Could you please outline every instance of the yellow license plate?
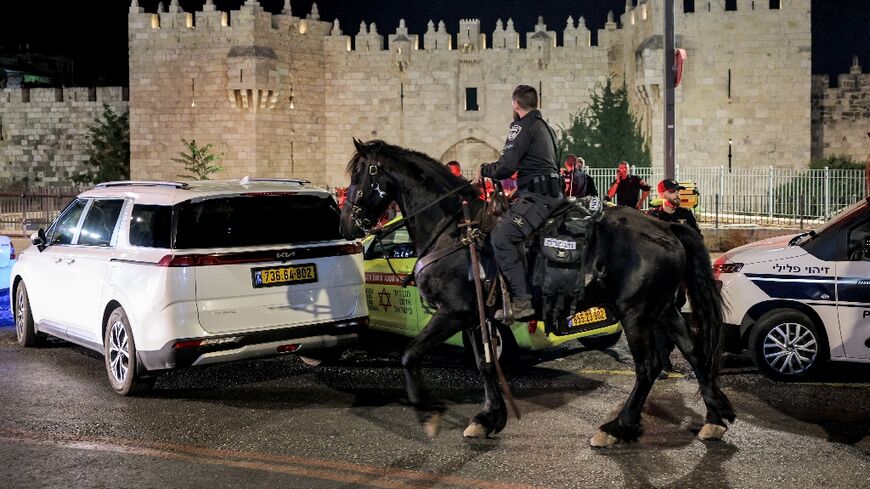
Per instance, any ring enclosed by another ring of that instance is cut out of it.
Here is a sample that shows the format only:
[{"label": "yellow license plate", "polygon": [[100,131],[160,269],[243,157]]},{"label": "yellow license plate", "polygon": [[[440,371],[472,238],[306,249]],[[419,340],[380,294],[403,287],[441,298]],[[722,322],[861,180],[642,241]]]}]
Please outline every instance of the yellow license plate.
[{"label": "yellow license plate", "polygon": [[605,309],[600,307],[594,307],[577,313],[571,318],[570,325],[572,327],[578,327],[604,321],[607,319],[607,314]]},{"label": "yellow license plate", "polygon": [[312,283],[317,281],[317,272],[315,264],[303,264],[293,266],[257,268],[252,270],[252,283],[254,288],[268,287],[292,284]]}]

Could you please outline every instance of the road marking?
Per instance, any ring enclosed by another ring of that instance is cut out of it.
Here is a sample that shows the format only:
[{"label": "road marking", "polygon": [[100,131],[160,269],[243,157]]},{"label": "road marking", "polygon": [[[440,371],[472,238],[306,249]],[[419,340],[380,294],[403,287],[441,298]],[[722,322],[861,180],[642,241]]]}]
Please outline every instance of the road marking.
[{"label": "road marking", "polygon": [[428,472],[392,468],[295,456],[222,449],[215,449],[175,443],[76,436],[59,433],[28,432],[0,426],[0,440],[13,443],[144,456],[186,462],[263,471],[337,482],[391,489],[423,489],[435,483],[460,488],[503,489],[531,489],[532,486],[496,482]]},{"label": "road marking", "polygon": [[[581,374],[596,375],[628,376],[635,376],[636,374],[634,370],[623,370],[601,369],[582,369],[577,372]],[[672,372],[668,372],[668,378],[686,378],[683,374]]]}]

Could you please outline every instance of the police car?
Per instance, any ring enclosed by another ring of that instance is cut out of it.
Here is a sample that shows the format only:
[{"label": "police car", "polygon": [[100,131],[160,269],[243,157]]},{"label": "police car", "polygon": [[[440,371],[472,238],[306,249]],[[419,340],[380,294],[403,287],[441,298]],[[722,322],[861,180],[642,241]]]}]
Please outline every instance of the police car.
[{"label": "police car", "polygon": [[849,207],[815,231],[774,238],[749,244],[729,251],[716,260],[713,266],[715,274],[722,285],[722,293],[728,307],[725,315],[733,350],[748,349],[755,364],[765,375],[778,380],[796,380],[810,376],[825,360],[870,363],[870,197]]}]

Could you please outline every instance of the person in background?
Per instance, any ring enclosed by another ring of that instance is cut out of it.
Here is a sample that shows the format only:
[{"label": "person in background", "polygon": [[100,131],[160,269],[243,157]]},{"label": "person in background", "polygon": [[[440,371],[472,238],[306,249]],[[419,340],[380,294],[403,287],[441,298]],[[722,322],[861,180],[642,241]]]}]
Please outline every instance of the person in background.
[{"label": "person in background", "polygon": [[663,179],[657,186],[658,195],[663,200],[660,206],[650,209],[647,214],[660,220],[688,225],[700,234],[701,230],[693,213],[691,210],[681,207],[680,202],[680,190],[686,189],[673,179]]},{"label": "person in background", "polygon": [[463,177],[462,172],[462,168],[459,162],[455,160],[451,160],[453,161],[450,161],[446,164],[454,175],[458,177]]},{"label": "person in background", "polygon": [[[659,196],[663,201],[661,205],[648,211],[647,215],[666,222],[684,224],[701,234],[700,228],[691,210],[681,207],[680,190],[686,189],[673,179],[664,179],[658,183],[657,190]],[[657,349],[663,368],[658,378],[667,378],[669,372],[675,371],[670,360],[670,355],[675,345],[664,333],[657,331],[655,337]],[[677,309],[681,309],[686,304],[686,292],[685,285],[681,283],[677,291],[675,302]]]},{"label": "person in background", "polygon": [[[625,161],[621,161],[618,166],[615,180],[613,181],[607,194],[609,199],[617,198],[617,205],[631,207],[638,209],[642,207],[644,201],[648,198],[651,188],[640,176],[629,174],[629,164]],[[642,192],[642,196],[638,199],[638,194]]]},{"label": "person in background", "polygon": [[593,178],[584,171],[585,161],[582,157],[577,157],[573,154],[569,154],[564,163],[564,167],[561,172],[565,182],[565,193],[566,197],[574,197],[579,198],[587,196],[599,196]]}]

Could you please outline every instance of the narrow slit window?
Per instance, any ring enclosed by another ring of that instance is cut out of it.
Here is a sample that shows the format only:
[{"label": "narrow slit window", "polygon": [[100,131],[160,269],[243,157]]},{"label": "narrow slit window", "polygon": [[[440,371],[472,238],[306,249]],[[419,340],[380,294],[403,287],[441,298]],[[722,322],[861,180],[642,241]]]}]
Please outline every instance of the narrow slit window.
[{"label": "narrow slit window", "polygon": [[465,108],[466,111],[479,111],[477,87],[466,87]]}]

